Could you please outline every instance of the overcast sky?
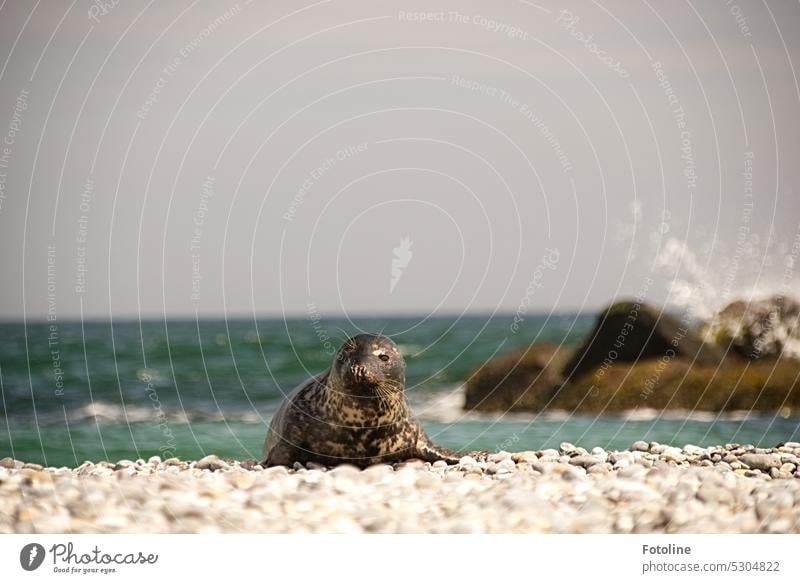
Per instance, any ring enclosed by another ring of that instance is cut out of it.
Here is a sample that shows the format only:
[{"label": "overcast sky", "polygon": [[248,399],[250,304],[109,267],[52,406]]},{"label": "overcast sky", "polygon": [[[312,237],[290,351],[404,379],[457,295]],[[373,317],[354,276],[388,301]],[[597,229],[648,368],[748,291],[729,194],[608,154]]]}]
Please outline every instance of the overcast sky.
[{"label": "overcast sky", "polygon": [[596,309],[617,297],[642,295],[655,302],[692,302],[700,313],[737,296],[800,289],[800,92],[795,67],[800,65],[800,5],[796,2],[433,2],[345,1],[295,2],[118,2],[6,0],[0,10],[0,147],[1,319],[77,318],[306,314],[421,313]]}]

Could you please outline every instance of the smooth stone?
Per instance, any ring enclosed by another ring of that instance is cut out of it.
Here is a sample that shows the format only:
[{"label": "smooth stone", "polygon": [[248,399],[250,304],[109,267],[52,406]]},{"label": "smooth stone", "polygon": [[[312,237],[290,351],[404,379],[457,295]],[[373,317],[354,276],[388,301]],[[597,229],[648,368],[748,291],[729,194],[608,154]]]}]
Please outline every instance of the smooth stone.
[{"label": "smooth stone", "polygon": [[770,454],[758,453],[747,453],[740,456],[739,461],[750,468],[767,472],[773,468],[780,468],[781,462],[779,457]]},{"label": "smooth stone", "polygon": [[649,445],[647,442],[641,441],[635,441],[632,446],[632,450],[636,451],[640,451],[644,452],[649,451]]},{"label": "smooth stone", "polygon": [[620,452],[611,452],[608,456],[607,461],[613,464],[615,464],[621,460],[625,460],[629,462],[634,461],[634,453],[627,451]]},{"label": "smooth stone", "polygon": [[792,473],[774,467],[769,470],[769,474],[771,478],[776,479],[787,479],[792,477]]},{"label": "smooth stone", "polygon": [[195,468],[202,470],[216,471],[230,467],[228,463],[222,460],[215,455],[211,454],[202,458],[202,459],[196,462]]},{"label": "smooth stone", "polygon": [[521,451],[511,455],[511,459],[515,462],[518,462],[532,460],[537,460],[538,458],[536,452],[532,451]]},{"label": "smooth stone", "polygon": [[[0,467],[11,469],[15,469],[17,466],[17,461],[10,457],[5,457],[0,460]],[[20,462],[20,466],[22,465]]]},{"label": "smooth stone", "polygon": [[567,442],[562,442],[559,447],[560,452],[564,454],[569,454],[575,452],[576,452],[576,446],[571,443]]},{"label": "smooth stone", "polygon": [[573,457],[569,460],[569,463],[575,466],[580,466],[586,468],[588,468],[592,466],[603,462],[592,456],[586,455],[581,455]]}]

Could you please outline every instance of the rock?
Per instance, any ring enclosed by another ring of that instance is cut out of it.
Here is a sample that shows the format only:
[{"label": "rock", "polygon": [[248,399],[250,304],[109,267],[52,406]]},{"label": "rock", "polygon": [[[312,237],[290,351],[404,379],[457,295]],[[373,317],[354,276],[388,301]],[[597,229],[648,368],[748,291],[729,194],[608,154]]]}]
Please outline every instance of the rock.
[{"label": "rock", "polygon": [[683,452],[682,449],[674,447],[668,447],[662,452],[661,456],[663,460],[670,462],[670,461],[678,463],[685,461],[686,457]]},{"label": "rock", "polygon": [[[16,460],[10,457],[5,457],[0,460],[0,467],[12,469],[18,467]],[[24,464],[19,463],[19,468]]]},{"label": "rock", "polygon": [[473,466],[477,464],[477,462],[473,457],[469,456],[463,456],[459,461],[459,465],[462,466]]},{"label": "rock", "polygon": [[632,450],[637,451],[645,452],[649,451],[649,445],[647,442],[641,441],[635,441],[632,446]]},{"label": "rock", "polygon": [[521,462],[537,461],[538,457],[534,451],[523,451],[512,454],[511,458],[513,461],[518,463]]},{"label": "rock", "polygon": [[212,453],[211,455],[206,456],[197,462],[195,465],[196,469],[215,471],[230,467],[228,463],[222,460]]},{"label": "rock", "polygon": [[542,409],[550,399],[561,382],[559,367],[564,358],[564,351],[555,345],[547,343],[535,343],[530,346],[491,360],[470,375],[466,384],[464,409],[492,412],[525,411],[537,411]]},{"label": "rock", "polygon": [[791,358],[800,359],[800,303],[794,299],[784,296],[773,296],[765,299],[750,301],[738,300],[729,304],[704,325],[703,332],[706,338],[726,350],[730,347],[743,357],[754,360],[766,357],[786,356]]},{"label": "rock", "polygon": [[772,479],[785,479],[792,478],[792,472],[785,471],[775,467],[769,469],[769,474]]},{"label": "rock", "polygon": [[779,457],[768,454],[751,453],[747,453],[740,456],[739,461],[749,467],[750,469],[759,470],[766,472],[773,468],[778,468],[782,465]]},{"label": "rock", "polygon": [[625,451],[619,452],[615,452],[617,451],[609,453],[607,459],[610,463],[615,464],[623,460],[630,462],[634,462],[634,456],[633,452]]},{"label": "rock", "polygon": [[[84,463],[76,468],[32,469],[17,461],[0,465],[0,533],[33,533],[41,529],[53,532],[333,532],[341,530],[376,532],[627,532],[639,533],[696,532],[792,532],[800,522],[800,477],[793,448],[757,448],[747,445],[708,447],[699,454],[690,447],[678,448],[664,446],[661,455],[648,451],[608,451],[564,445],[565,454],[558,458],[559,451],[496,454],[486,462],[466,457],[464,466],[421,462],[373,465],[363,470],[351,465],[292,470],[282,466],[249,470],[247,461],[224,462],[211,455],[207,461],[225,463],[224,471],[204,471],[205,461],[173,463]],[[733,471],[721,452],[734,454],[739,468]],[[687,458],[678,465],[664,460],[679,454]]]},{"label": "rock", "polygon": [[[660,358],[666,355],[690,358],[695,364],[716,364],[722,359],[722,353],[718,348],[705,344],[701,338],[678,320],[664,311],[648,304],[631,301],[620,301],[609,306],[599,314],[595,327],[583,344],[564,367],[563,375],[567,380],[576,378],[605,363],[622,362],[634,363],[644,359]],[[597,377],[604,369],[599,368],[595,373]]]},{"label": "rock", "polygon": [[[252,471],[258,465],[258,461],[254,459],[247,459],[249,460],[244,460],[240,462],[240,467],[245,470]],[[168,459],[165,463],[169,463]]]},{"label": "rock", "polygon": [[706,452],[704,449],[692,444],[688,444],[683,447],[683,452],[688,455],[694,455],[699,456],[705,454]]},{"label": "rock", "polygon": [[569,461],[569,463],[576,466],[580,466],[587,469],[597,464],[602,464],[604,460],[597,459],[596,457],[588,455],[577,455],[579,456],[572,457]]},{"label": "rock", "polygon": [[252,472],[246,471],[244,472],[232,472],[228,474],[228,480],[234,487],[243,490],[247,490],[253,487],[256,481],[255,475]]},{"label": "rock", "polygon": [[568,442],[562,442],[559,447],[560,452],[563,454],[571,454],[577,451],[576,447],[572,444]]}]

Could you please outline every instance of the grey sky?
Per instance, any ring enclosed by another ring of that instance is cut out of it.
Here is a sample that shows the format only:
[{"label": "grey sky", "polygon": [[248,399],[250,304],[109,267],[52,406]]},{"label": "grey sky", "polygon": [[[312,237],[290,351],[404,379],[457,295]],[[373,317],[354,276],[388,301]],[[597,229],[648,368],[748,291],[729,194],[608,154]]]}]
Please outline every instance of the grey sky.
[{"label": "grey sky", "polygon": [[800,93],[793,65],[800,65],[800,6],[795,2],[374,2],[133,2],[31,2],[8,0],[0,12],[0,179],[3,289],[0,305],[2,319],[41,318],[54,308],[58,318],[117,316],[307,314],[310,304],[323,313],[383,313],[594,309],[618,296],[642,293],[655,302],[694,300],[700,313],[737,295],[799,289],[800,217]]}]

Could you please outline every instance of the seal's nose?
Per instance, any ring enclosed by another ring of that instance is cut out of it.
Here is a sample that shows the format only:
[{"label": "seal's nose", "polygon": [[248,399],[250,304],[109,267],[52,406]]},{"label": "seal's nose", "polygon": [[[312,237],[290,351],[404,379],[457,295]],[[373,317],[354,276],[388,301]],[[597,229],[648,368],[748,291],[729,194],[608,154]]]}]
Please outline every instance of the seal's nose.
[{"label": "seal's nose", "polygon": [[350,369],[353,379],[357,382],[362,383],[369,380],[371,377],[370,373],[369,368],[360,362],[356,361],[351,365]]}]

